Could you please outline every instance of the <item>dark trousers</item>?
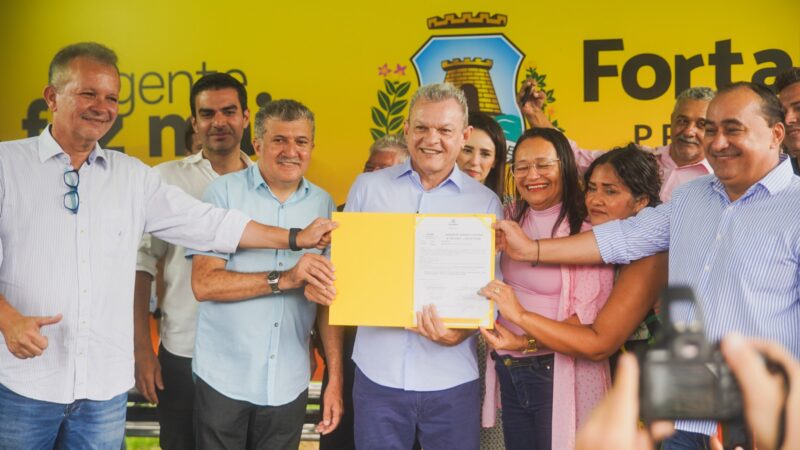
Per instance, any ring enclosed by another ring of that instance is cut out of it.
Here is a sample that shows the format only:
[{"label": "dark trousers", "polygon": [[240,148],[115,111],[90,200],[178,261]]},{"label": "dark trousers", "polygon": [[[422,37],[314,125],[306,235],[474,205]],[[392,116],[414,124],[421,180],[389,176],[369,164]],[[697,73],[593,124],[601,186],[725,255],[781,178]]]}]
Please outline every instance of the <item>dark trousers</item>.
[{"label": "dark trousers", "polygon": [[218,450],[223,449],[240,449],[295,450],[299,447],[307,402],[308,390],[304,391],[294,400],[287,404],[278,406],[263,406],[229,398],[215,390],[200,378],[196,376],[195,407],[197,448]]},{"label": "dark trousers", "polygon": [[416,437],[424,450],[479,450],[480,413],[480,387],[478,379],[448,389],[437,391],[409,391],[383,386],[373,382],[356,367],[353,395],[355,408],[355,429],[356,447],[360,450],[410,450]]},{"label": "dark trousers", "polygon": [[193,416],[194,396],[195,387],[192,375],[192,359],[179,356],[171,353],[161,344],[158,356],[161,367],[162,378],[164,383],[164,390],[158,392],[159,402],[157,406],[160,428],[160,447],[165,450],[195,450],[195,436]]},{"label": "dark trousers", "polygon": [[548,355],[520,358],[515,358],[508,356],[499,356],[495,354],[495,365],[501,392],[503,431],[506,450],[550,450],[552,438],[553,375],[553,355]]},{"label": "dark trousers", "polygon": [[674,434],[662,442],[661,450],[706,450],[710,449],[710,437],[704,434],[680,430],[676,430]]}]

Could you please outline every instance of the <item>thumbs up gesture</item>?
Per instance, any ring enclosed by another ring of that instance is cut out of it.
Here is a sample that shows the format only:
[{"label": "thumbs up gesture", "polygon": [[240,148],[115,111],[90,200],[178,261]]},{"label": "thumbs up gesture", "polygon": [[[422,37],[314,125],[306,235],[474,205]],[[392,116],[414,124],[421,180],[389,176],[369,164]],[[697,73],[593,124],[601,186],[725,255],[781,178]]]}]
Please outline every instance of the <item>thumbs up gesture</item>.
[{"label": "thumbs up gesture", "polygon": [[41,334],[41,328],[58,323],[62,319],[62,315],[58,314],[54,316],[26,316],[16,313],[16,317],[10,318],[6,321],[4,321],[6,326],[2,328],[2,333],[4,337],[7,348],[16,357],[22,359],[32,358],[41,355],[48,346],[48,338]]}]

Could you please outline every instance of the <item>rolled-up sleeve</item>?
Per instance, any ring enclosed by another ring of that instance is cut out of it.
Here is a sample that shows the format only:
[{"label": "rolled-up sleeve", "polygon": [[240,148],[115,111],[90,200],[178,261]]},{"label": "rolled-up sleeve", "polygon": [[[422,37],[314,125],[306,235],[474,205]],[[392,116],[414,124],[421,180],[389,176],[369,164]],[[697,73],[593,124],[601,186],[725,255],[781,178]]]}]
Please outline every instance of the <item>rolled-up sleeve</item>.
[{"label": "rolled-up sleeve", "polygon": [[146,197],[147,203],[146,212],[145,231],[170,243],[203,251],[214,251],[222,253],[233,253],[237,248],[245,228],[251,219],[240,211],[223,209],[208,203],[197,200],[177,187],[164,183],[156,171],[150,169],[146,178]]},{"label": "rolled-up sleeve", "polygon": [[671,201],[654,208],[645,208],[636,216],[622,221],[616,220],[597,226],[593,230],[601,256],[606,263],[613,264],[627,264],[631,262],[669,249],[670,231]]}]

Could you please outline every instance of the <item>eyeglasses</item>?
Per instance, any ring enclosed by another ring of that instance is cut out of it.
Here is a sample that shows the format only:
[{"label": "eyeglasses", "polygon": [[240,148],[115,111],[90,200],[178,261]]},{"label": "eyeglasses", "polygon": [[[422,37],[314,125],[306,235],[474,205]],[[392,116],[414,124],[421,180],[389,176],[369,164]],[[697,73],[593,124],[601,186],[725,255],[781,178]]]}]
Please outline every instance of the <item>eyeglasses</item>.
[{"label": "eyeglasses", "polygon": [[78,191],[77,189],[80,181],[79,174],[74,168],[64,173],[64,182],[70,189],[64,196],[64,207],[74,214],[78,212],[80,201]]},{"label": "eyeglasses", "polygon": [[524,161],[511,164],[511,172],[515,178],[520,178],[526,176],[533,167],[538,174],[551,174],[557,171],[560,160],[556,159],[538,159],[532,162]]}]

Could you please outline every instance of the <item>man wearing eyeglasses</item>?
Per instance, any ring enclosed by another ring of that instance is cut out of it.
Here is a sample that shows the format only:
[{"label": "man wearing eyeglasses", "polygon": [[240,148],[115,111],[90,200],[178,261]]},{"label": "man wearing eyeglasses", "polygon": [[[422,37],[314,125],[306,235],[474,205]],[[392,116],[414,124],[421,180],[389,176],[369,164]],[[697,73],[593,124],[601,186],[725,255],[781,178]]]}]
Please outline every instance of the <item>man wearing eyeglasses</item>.
[{"label": "man wearing eyeglasses", "polygon": [[[133,351],[132,304],[136,251],[144,231],[176,244],[208,250],[233,251],[238,247],[286,248],[290,247],[326,247],[333,224],[321,218],[301,232],[260,225],[239,212],[220,209],[198,201],[176,187],[165,184],[154,170],[121,153],[101,149],[98,143],[117,118],[120,83],[115,52],[97,43],[80,43],[61,49],[51,62],[44,96],[52,113],[52,124],[38,137],[0,144],[0,325],[4,346],[0,346],[0,448],[120,448],[124,433],[126,392],[133,384]],[[325,286],[308,273],[304,280]],[[329,272],[330,267],[320,263],[320,273]]]},{"label": "man wearing eyeglasses", "polygon": [[[657,161],[662,171],[663,179],[660,195],[663,202],[669,201],[674,190],[683,184],[696,178],[713,173],[713,169],[706,158],[702,143],[706,113],[710,102],[714,96],[714,91],[706,87],[693,87],[685,90],[678,95],[671,117],[670,132],[670,144],[652,150],[658,157]],[[519,94],[521,111],[531,127],[553,128],[553,125],[543,110],[547,93],[537,88],[533,79],[528,79],[523,84]],[[592,162],[601,152],[581,149],[572,141],[570,141],[580,171],[584,172]]]}]

